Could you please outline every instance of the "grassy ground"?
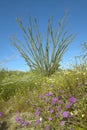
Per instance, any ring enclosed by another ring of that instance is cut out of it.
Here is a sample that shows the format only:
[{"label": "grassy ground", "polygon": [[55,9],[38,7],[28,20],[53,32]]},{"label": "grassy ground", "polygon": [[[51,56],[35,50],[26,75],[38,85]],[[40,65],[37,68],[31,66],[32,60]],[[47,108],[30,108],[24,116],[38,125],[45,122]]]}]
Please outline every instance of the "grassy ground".
[{"label": "grassy ground", "polygon": [[87,78],[87,71],[85,68],[84,70],[74,69],[73,71],[69,70],[61,70],[57,72],[50,77],[45,77],[35,72],[22,72],[14,71],[10,72],[6,71],[1,71],[0,74],[0,130],[87,130]]}]

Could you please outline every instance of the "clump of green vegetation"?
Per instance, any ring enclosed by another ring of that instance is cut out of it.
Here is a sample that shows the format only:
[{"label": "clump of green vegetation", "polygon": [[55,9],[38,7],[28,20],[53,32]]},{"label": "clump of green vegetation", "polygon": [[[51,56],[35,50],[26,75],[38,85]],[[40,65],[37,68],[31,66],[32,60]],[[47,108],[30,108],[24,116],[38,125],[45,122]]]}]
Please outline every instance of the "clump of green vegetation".
[{"label": "clump of green vegetation", "polygon": [[[56,129],[65,130],[67,127],[67,130],[73,129],[76,130],[86,130],[87,126],[87,116],[86,118],[87,112],[87,103],[86,105],[87,99],[87,71],[85,67],[85,71],[81,71],[81,68],[79,72],[73,69],[74,70],[63,70],[57,71],[52,75],[49,77],[44,76],[36,72],[32,72],[32,71],[24,73],[22,72],[6,72],[7,78],[5,76],[3,80],[2,79],[2,83],[0,86],[0,122],[1,128],[4,127],[8,130],[10,129],[14,130],[19,129],[28,130],[39,130],[37,129],[44,130],[58,130]],[[5,79],[7,83],[9,80],[9,85],[7,84],[6,86],[5,81]],[[12,77],[12,83],[11,85],[10,81]],[[3,127],[3,123],[5,124]],[[19,82],[18,80],[19,77]]]}]

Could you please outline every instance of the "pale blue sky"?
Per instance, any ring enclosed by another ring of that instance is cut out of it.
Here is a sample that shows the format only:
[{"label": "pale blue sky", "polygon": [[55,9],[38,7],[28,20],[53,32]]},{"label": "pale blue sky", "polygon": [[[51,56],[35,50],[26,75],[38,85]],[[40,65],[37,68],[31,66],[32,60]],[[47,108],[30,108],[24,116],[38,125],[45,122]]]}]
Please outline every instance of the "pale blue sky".
[{"label": "pale blue sky", "polygon": [[[71,27],[72,27],[71,32],[76,33],[78,33],[78,35],[71,45],[69,46],[68,50],[65,54],[63,58],[63,61],[62,66],[66,66],[67,63],[76,56],[80,55],[81,53],[81,43],[87,41],[87,0],[0,0],[0,62],[4,61],[2,60],[5,60],[9,61],[2,66],[10,70],[28,70],[28,68],[26,64],[14,47],[11,44],[9,38],[11,38],[15,33],[19,39],[23,39],[22,36],[22,32],[17,24],[16,19],[17,18],[22,17],[25,25],[26,27],[28,22],[28,18],[30,15],[33,19],[35,17],[37,18],[40,29],[40,30],[43,34],[46,29],[48,18],[51,16],[53,16],[53,23],[56,27],[57,21],[58,19],[63,17],[64,11],[67,10],[68,10],[68,22]],[[10,61],[9,60],[10,59],[11,59]]]}]

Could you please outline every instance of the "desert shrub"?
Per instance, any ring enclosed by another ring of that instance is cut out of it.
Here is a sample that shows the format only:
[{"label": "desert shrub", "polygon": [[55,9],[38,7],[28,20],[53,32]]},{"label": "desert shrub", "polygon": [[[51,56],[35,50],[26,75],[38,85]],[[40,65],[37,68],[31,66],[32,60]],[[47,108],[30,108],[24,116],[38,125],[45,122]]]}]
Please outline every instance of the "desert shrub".
[{"label": "desert shrub", "polygon": [[[57,26],[55,31],[53,28],[52,21],[51,19],[48,20],[48,24],[46,34],[46,38],[43,40],[39,30],[36,18],[35,17],[34,24],[33,24],[30,17],[29,22],[29,26],[27,30],[25,27],[24,27],[21,19],[17,19],[17,21],[19,25],[22,30],[24,35],[24,39],[25,41],[24,43],[19,40],[15,37],[11,39],[12,44],[14,45],[21,55],[24,58],[31,70],[36,70],[43,74],[44,75],[50,76],[52,74],[57,70],[59,69],[60,63],[61,60],[69,44],[74,40],[75,36],[75,35],[69,33],[69,29],[67,27],[67,19],[66,14],[61,21],[60,19],[58,22],[58,28]],[[44,43],[42,42],[45,41]],[[52,52],[51,54],[49,53]],[[52,47],[52,51],[51,49]]]}]

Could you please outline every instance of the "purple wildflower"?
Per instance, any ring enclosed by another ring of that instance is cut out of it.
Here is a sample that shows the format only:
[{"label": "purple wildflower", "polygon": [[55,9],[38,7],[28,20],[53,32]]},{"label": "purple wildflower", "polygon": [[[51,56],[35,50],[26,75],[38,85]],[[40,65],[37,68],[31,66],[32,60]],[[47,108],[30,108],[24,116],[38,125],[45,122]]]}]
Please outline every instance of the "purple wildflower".
[{"label": "purple wildflower", "polygon": [[56,96],[55,98],[53,98],[51,102],[53,104],[51,105],[56,104],[57,100]]},{"label": "purple wildflower", "polygon": [[40,123],[40,119],[36,120],[36,125],[39,125]]},{"label": "purple wildflower", "polygon": [[46,125],[48,126],[45,126],[45,130],[50,130],[50,126]]},{"label": "purple wildflower", "polygon": [[69,103],[67,104],[66,105],[65,107],[68,108],[66,109],[70,108],[71,104]]},{"label": "purple wildflower", "polygon": [[2,117],[3,113],[1,111],[0,113],[0,117]]},{"label": "purple wildflower", "polygon": [[35,113],[36,116],[39,116],[40,112],[40,108],[37,108],[36,112]]},{"label": "purple wildflower", "polygon": [[37,110],[35,113],[36,116],[39,116],[40,113],[41,112]]},{"label": "purple wildflower", "polygon": [[51,117],[49,117],[49,121],[52,121],[54,119]]},{"label": "purple wildflower", "polygon": [[76,98],[75,97],[71,97],[69,100],[70,104],[72,104],[76,102]]},{"label": "purple wildflower", "polygon": [[28,126],[29,124],[28,120],[27,122],[26,120],[24,123],[24,126]]},{"label": "purple wildflower", "polygon": [[44,95],[48,97],[53,95],[53,93],[51,92],[47,93]]},{"label": "purple wildflower", "polygon": [[16,114],[19,114],[19,111],[17,111]]},{"label": "purple wildflower", "polygon": [[17,122],[21,120],[19,118],[18,115],[15,119]]},{"label": "purple wildflower", "polygon": [[44,97],[41,95],[39,95],[39,98],[42,99]]},{"label": "purple wildflower", "polygon": [[61,97],[59,94],[58,99],[61,99],[62,96]]},{"label": "purple wildflower", "polygon": [[62,126],[66,125],[65,124],[65,121],[61,121],[60,124]]},{"label": "purple wildflower", "polygon": [[52,108],[50,111],[51,115],[54,111]]},{"label": "purple wildflower", "polygon": [[61,106],[58,106],[58,110],[61,111],[62,110]]},{"label": "purple wildflower", "polygon": [[59,117],[61,115],[58,113],[56,113],[56,117]]},{"label": "purple wildflower", "polygon": [[20,124],[24,124],[24,121],[20,119],[18,122]]},{"label": "purple wildflower", "polygon": [[69,112],[65,111],[63,113],[63,117],[66,118],[69,116]]},{"label": "purple wildflower", "polygon": [[49,95],[49,93],[47,93],[44,95],[48,97]]}]

